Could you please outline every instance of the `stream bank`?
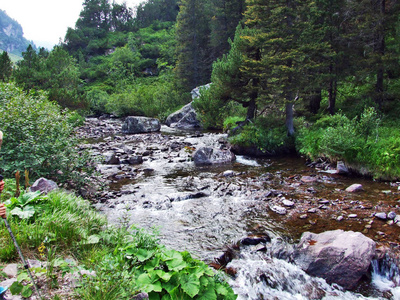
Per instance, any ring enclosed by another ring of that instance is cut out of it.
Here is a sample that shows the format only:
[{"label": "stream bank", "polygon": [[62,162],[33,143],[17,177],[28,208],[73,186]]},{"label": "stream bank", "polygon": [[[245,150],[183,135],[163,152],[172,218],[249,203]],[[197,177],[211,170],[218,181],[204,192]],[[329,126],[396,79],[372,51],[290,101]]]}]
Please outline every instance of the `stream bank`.
[{"label": "stream bank", "polygon": [[[398,183],[377,182],[366,179],[335,174],[306,166],[305,160],[295,156],[261,159],[238,156],[235,162],[222,165],[196,167],[191,159],[193,151],[205,145],[212,145],[218,148],[225,144],[226,135],[219,133],[183,132],[162,126],[161,132],[132,135],[120,134],[121,121],[116,119],[89,119],[79,133],[89,142],[82,145],[82,149],[91,149],[92,154],[109,162],[98,166],[104,188],[99,191],[97,187],[85,190],[86,196],[92,196],[97,209],[105,214],[111,222],[128,226],[134,224],[148,229],[156,227],[159,232],[161,243],[180,251],[187,250],[200,259],[212,264],[227,248],[243,238],[253,235],[269,235],[273,240],[281,239],[291,243],[297,242],[303,232],[310,231],[317,233],[335,229],[358,231],[374,240],[383,253],[388,250],[398,254],[400,239],[400,229],[397,216],[400,212]],[[352,184],[362,184],[362,190],[355,192],[345,191]]]}]

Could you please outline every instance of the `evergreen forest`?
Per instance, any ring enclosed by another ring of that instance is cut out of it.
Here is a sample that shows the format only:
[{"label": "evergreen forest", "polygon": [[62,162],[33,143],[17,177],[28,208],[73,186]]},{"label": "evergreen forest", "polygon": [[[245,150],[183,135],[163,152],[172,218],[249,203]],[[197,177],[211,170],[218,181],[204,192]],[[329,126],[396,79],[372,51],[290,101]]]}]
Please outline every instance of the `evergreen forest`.
[{"label": "evergreen forest", "polygon": [[[44,97],[62,110],[72,112],[74,121],[84,116],[110,114],[119,117],[131,115],[156,117],[163,121],[171,113],[191,101],[190,91],[194,88],[212,83],[208,89],[202,89],[201,97],[192,101],[204,128],[229,131],[231,143],[242,148],[256,148],[258,155],[275,155],[296,152],[313,160],[321,158],[331,162],[344,161],[357,172],[380,179],[392,179],[400,177],[400,133],[398,123],[400,88],[400,36],[399,2],[392,0],[360,1],[328,0],[306,1],[224,0],[148,0],[133,8],[107,0],[84,0],[80,15],[73,28],[69,28],[64,39],[50,51],[27,46],[21,61],[12,63],[7,52],[3,52],[0,58],[1,80],[32,97]],[[47,165],[39,153],[34,167]],[[24,167],[32,168],[33,161]],[[4,149],[9,152],[13,158],[12,149]]]},{"label": "evergreen forest", "polygon": [[[36,275],[48,292],[59,287],[57,280],[66,274],[90,270],[97,274],[84,276],[73,291],[67,291],[77,299],[140,299],[142,290],[151,299],[237,299],[222,272],[216,272],[187,252],[179,252],[160,245],[157,235],[129,225],[129,219],[123,219],[120,227],[114,227],[86,201],[72,193],[58,190],[46,195],[20,191],[20,178],[24,178],[27,189],[30,180],[45,177],[56,181],[60,186],[77,191],[94,176],[96,162],[80,145],[76,130],[88,116],[105,117],[147,116],[165,121],[168,115],[191,102],[204,129],[228,132],[229,143],[235,151],[256,156],[301,155],[309,160],[332,164],[343,162],[352,172],[378,180],[400,181],[400,1],[392,0],[148,0],[133,8],[108,0],[83,0],[82,9],[74,27],[68,29],[63,40],[51,50],[28,45],[23,49],[21,61],[13,62],[10,51],[0,52],[0,129],[4,134],[0,154],[0,171],[5,178],[5,187],[0,196],[7,209],[7,217],[24,254],[47,262],[46,269],[36,268]],[[4,226],[0,226],[0,264],[17,261],[18,254]],[[28,299],[33,293],[25,273],[9,288]],[[193,100],[190,92],[198,86],[201,96]],[[0,9],[0,25],[8,18]],[[52,299],[67,299],[55,294]],[[5,273],[1,271],[0,280],[5,279]]]}]

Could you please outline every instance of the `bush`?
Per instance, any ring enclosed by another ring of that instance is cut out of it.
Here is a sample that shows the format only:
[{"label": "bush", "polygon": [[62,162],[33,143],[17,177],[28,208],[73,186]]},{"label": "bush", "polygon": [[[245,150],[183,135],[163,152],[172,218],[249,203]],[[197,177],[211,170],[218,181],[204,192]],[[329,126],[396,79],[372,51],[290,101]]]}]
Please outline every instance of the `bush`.
[{"label": "bush", "polygon": [[43,176],[57,178],[62,181],[81,178],[77,172],[83,170],[90,171],[87,156],[78,154],[75,148],[77,141],[73,134],[76,116],[70,114],[67,110],[62,111],[58,105],[48,100],[44,92],[26,93],[12,84],[0,83],[0,119],[1,129],[4,133],[3,144],[1,151],[1,166],[7,176],[18,170],[28,170],[32,177],[39,177]]},{"label": "bush", "polygon": [[144,78],[137,81],[136,85],[130,86],[123,92],[113,94],[109,99],[106,105],[106,110],[118,116],[137,115],[143,115],[149,117],[157,117],[161,119],[164,119],[181,105],[184,104],[183,97],[178,94],[171,81],[168,74],[167,74],[156,79],[152,78]]},{"label": "bush", "polygon": [[356,117],[351,120],[342,114],[338,114],[322,118],[309,128],[304,128],[300,130],[296,142],[298,151],[311,159],[315,159],[319,157],[324,157],[333,162],[340,160],[344,161],[360,172],[366,175],[371,175],[376,178],[389,179],[400,178],[400,132],[398,127],[390,127],[381,121],[374,108],[366,108],[360,117]]},{"label": "bush", "polygon": [[254,123],[250,123],[244,126],[242,130],[237,135],[230,137],[230,142],[241,146],[250,147],[254,146],[264,152],[275,153],[293,148],[292,143],[292,138],[287,136],[287,130],[282,121],[279,120],[271,116],[269,119],[261,117],[255,120]]}]

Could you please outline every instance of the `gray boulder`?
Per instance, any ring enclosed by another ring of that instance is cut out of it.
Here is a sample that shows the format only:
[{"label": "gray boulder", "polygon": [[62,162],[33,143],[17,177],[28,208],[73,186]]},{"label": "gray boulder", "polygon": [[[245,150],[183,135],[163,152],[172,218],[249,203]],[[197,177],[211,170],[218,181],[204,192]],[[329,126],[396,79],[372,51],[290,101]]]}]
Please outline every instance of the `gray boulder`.
[{"label": "gray boulder", "polygon": [[193,155],[193,159],[195,164],[198,165],[208,165],[219,164],[230,163],[236,160],[236,156],[229,150],[224,150],[206,147],[202,147],[195,151]]},{"label": "gray boulder", "polygon": [[353,184],[351,185],[344,190],[347,192],[354,193],[358,192],[363,191],[363,186],[360,184]]},{"label": "gray boulder", "polygon": [[58,188],[57,183],[51,180],[49,180],[45,178],[38,178],[40,179],[36,180],[30,188],[30,190],[31,192],[40,191],[44,193],[47,193]]},{"label": "gray boulder", "polygon": [[122,126],[122,132],[128,134],[147,133],[152,132],[156,132],[160,131],[161,125],[159,120],[154,118],[140,117],[134,116],[130,116],[125,119],[125,121]]},{"label": "gray boulder", "polygon": [[119,159],[114,152],[107,152],[103,154],[104,158],[104,163],[108,165],[116,165],[120,164],[120,160]]},{"label": "gray boulder", "polygon": [[317,234],[306,232],[302,235],[301,239],[294,252],[294,260],[304,271],[313,276],[322,277],[329,283],[336,283],[349,290],[355,288],[357,284],[363,275],[367,274],[372,259],[374,258],[376,245],[373,240],[358,232],[337,230]]},{"label": "gray boulder", "polygon": [[200,122],[197,118],[197,114],[193,107],[192,107],[191,103],[189,103],[177,111],[168,116],[165,122],[166,125],[170,127],[187,130],[190,129],[200,128],[201,126]]},{"label": "gray boulder", "polygon": [[194,88],[191,92],[191,95],[193,100],[199,97],[200,97],[201,93],[200,93],[202,89],[206,89],[210,88],[211,84],[212,83],[208,83],[208,84]]}]

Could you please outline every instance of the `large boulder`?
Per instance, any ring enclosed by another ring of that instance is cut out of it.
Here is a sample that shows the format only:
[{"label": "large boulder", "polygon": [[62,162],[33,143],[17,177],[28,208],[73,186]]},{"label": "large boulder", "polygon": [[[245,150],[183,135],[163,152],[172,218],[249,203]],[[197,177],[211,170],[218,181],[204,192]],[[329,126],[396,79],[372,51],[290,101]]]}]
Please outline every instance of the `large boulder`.
[{"label": "large boulder", "polygon": [[159,120],[155,118],[140,117],[134,116],[130,116],[125,119],[125,121],[122,126],[122,132],[128,134],[147,133],[160,131],[161,125]]},{"label": "large boulder", "polygon": [[192,108],[191,102],[183,107],[179,110],[169,115],[166,120],[165,123],[167,126],[185,130],[199,128],[202,126],[197,118],[197,114],[193,107]]},{"label": "large boulder", "polygon": [[210,165],[217,164],[230,163],[236,160],[236,156],[229,150],[225,150],[206,147],[202,147],[195,151],[193,155],[193,159],[195,164],[198,165]]},{"label": "large boulder", "polygon": [[30,188],[30,190],[31,192],[40,191],[47,194],[49,192],[53,190],[58,189],[58,187],[57,183],[51,180],[44,178],[40,178],[36,180]]},{"label": "large boulder", "polygon": [[296,247],[294,254],[294,260],[304,271],[313,276],[322,277],[329,283],[336,283],[349,290],[355,288],[360,279],[367,274],[372,259],[374,258],[376,245],[373,240],[358,232],[338,230],[324,232],[319,234],[308,232],[303,234],[299,243]]},{"label": "large boulder", "polygon": [[211,83],[208,83],[208,84],[194,88],[193,90],[192,88],[191,95],[193,100],[201,96],[201,93],[200,93],[202,89],[209,89],[211,85]]}]

